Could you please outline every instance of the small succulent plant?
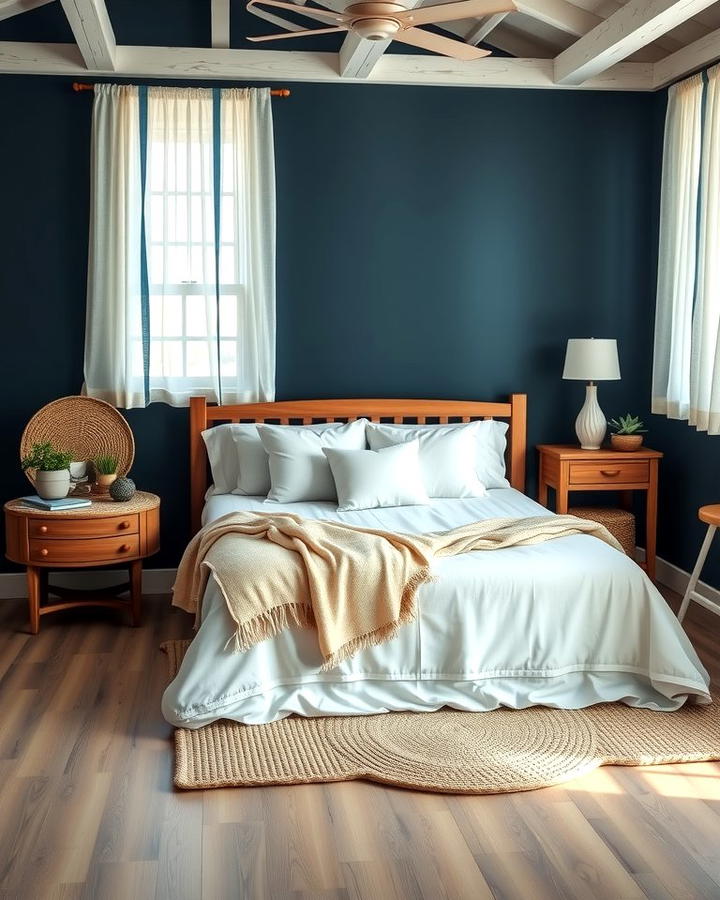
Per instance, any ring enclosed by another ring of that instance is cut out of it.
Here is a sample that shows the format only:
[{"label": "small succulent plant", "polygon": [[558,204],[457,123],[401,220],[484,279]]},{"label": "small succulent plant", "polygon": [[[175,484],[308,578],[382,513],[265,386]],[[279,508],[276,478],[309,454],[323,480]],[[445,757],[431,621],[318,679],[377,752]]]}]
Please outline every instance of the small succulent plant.
[{"label": "small succulent plant", "polygon": [[646,433],[648,431],[644,426],[644,422],[637,416],[633,416],[629,413],[625,416],[620,416],[619,419],[611,419],[608,424],[614,434],[625,435],[629,435]]}]

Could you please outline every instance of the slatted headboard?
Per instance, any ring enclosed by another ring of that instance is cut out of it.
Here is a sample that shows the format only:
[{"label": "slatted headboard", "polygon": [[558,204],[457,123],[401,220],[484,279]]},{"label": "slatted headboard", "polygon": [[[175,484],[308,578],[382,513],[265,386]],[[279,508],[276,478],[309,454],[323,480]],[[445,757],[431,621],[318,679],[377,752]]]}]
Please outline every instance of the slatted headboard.
[{"label": "slatted headboard", "polygon": [[192,397],[190,403],[190,435],[191,511],[193,532],[199,530],[205,495],[209,483],[206,451],[201,434],[206,428],[229,422],[267,422],[283,424],[308,424],[335,420],[348,421],[364,417],[376,422],[381,421],[400,423],[407,419],[420,423],[447,423],[451,421],[468,422],[472,420],[499,418],[509,420],[507,466],[510,483],[516,490],[525,491],[526,437],[526,414],[527,396],[523,394],[511,394],[507,402],[490,402],[439,400],[367,399],[302,400],[220,406],[208,405],[204,397]]}]

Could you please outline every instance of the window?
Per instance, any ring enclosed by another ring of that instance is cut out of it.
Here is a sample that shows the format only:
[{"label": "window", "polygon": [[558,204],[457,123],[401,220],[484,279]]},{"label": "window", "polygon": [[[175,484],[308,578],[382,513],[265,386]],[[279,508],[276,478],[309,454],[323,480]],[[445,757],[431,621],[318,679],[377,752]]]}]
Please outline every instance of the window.
[{"label": "window", "polygon": [[[235,240],[236,205],[239,201],[233,186],[232,146],[226,143],[221,147],[220,236],[216,261],[215,204],[212,164],[212,134],[208,134],[205,145],[175,135],[168,139],[166,123],[156,123],[156,133],[148,135],[148,169],[145,207],[147,226],[150,345],[149,375],[151,387],[165,383],[173,394],[185,387],[196,392],[207,392],[219,367],[221,377],[233,379],[241,354],[239,325],[247,273],[240,247]],[[141,339],[135,343],[135,369],[140,376],[143,372],[143,348]],[[216,262],[219,281],[216,293]]]},{"label": "window", "polygon": [[[139,217],[138,229],[128,229],[140,243],[137,278],[125,285],[118,306],[125,305],[126,371],[103,376],[105,381],[125,378],[116,395],[123,395],[121,405],[142,405],[155,399],[183,406],[194,393],[222,403],[272,399],[274,388],[274,195],[271,122],[269,118],[269,94],[260,105],[267,115],[260,116],[255,91],[148,88],[145,109],[138,102],[138,177],[134,179],[126,172],[114,173],[116,186],[131,186],[114,204],[121,219],[131,214]],[[118,164],[106,150],[99,164],[112,168]],[[106,246],[107,237],[98,221],[94,233]],[[132,247],[124,253],[132,267],[134,260]],[[100,123],[93,122],[96,145]],[[136,179],[140,196],[134,197],[133,183]],[[89,304],[97,299],[89,285]],[[94,396],[105,396],[106,390],[95,390]]]}]

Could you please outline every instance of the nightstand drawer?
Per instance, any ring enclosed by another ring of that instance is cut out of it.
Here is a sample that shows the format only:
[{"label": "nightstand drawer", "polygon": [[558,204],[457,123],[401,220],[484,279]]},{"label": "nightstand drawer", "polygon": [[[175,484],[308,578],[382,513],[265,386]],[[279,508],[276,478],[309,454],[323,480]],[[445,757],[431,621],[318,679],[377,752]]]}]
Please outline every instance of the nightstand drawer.
[{"label": "nightstand drawer", "polygon": [[137,514],[130,515],[81,519],[73,519],[69,518],[53,520],[49,517],[39,518],[31,518],[28,523],[29,538],[53,539],[60,538],[74,539],[87,537],[92,538],[108,537],[117,535],[134,534],[139,533],[139,518]]},{"label": "nightstand drawer", "polygon": [[570,484],[601,485],[605,483],[631,484],[644,484],[649,481],[650,469],[648,461],[619,461],[573,461],[570,465]]},{"label": "nightstand drawer", "polygon": [[48,564],[54,563],[71,565],[75,562],[79,565],[85,565],[94,561],[121,561],[126,558],[131,558],[139,556],[139,538],[137,534],[129,534],[124,537],[105,537],[90,539],[34,539],[30,540],[29,557],[32,562]]}]

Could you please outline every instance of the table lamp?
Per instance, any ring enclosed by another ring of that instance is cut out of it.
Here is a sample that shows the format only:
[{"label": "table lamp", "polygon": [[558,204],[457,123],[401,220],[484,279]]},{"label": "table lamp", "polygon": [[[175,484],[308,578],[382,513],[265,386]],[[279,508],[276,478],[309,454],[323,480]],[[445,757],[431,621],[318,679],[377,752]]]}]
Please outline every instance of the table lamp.
[{"label": "table lamp", "polygon": [[577,417],[575,425],[576,433],[582,449],[599,450],[606,433],[607,422],[597,400],[597,388],[595,382],[605,380],[620,380],[620,373],[616,339],[568,339],[562,379],[587,381],[585,402]]}]

